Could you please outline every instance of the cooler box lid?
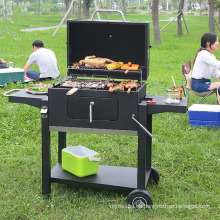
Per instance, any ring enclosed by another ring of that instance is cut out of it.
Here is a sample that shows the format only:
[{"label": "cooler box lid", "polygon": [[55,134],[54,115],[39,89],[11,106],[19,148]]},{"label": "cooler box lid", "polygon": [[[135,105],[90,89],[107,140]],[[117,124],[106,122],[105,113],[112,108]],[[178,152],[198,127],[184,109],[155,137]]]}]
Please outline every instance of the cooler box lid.
[{"label": "cooler box lid", "polygon": [[220,105],[216,105],[200,104],[193,104],[193,105],[189,107],[188,111],[195,111],[210,112],[220,112]]},{"label": "cooler box lid", "polygon": [[3,68],[5,69],[0,69],[0,74],[5,73],[15,73],[20,72],[24,73],[24,69],[20,68]]}]

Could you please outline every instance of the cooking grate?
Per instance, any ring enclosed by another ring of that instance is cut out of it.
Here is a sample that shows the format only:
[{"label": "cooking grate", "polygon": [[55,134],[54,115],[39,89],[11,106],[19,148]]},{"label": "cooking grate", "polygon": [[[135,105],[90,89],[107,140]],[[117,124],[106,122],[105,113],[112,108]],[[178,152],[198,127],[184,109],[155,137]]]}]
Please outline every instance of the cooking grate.
[{"label": "cooking grate", "polygon": [[[117,71],[124,73],[125,73],[125,70],[117,69],[113,70],[109,70],[105,67],[106,68],[101,68],[89,67],[83,66],[85,65],[79,66],[74,66],[74,64],[71,65],[73,66],[69,66],[68,69],[68,70],[81,71],[83,70],[88,71],[95,71],[93,70],[98,71],[103,72],[103,71],[108,73],[109,72],[113,71],[114,72],[119,72]],[[144,68],[143,66],[139,66],[138,70],[136,71],[132,70],[132,73],[138,73],[136,72],[140,73]]]},{"label": "cooking grate", "polygon": [[[100,90],[109,90],[109,88],[107,85],[109,82],[117,84],[118,84],[122,81],[117,81],[111,80],[110,82],[110,78],[107,76],[104,77],[104,80],[102,77],[101,80],[99,75],[92,75],[92,77],[88,77],[85,75],[75,75],[71,77],[65,76],[63,77],[60,84],[59,84],[54,87],[71,88],[85,89]],[[132,88],[131,91],[137,91],[137,88]],[[136,83],[141,84],[140,80]],[[124,88],[126,92],[129,89]],[[123,80],[123,82],[126,82],[126,80]]]},{"label": "cooking grate", "polygon": [[97,68],[93,67],[77,66],[78,67],[73,66],[69,66],[68,69],[68,75],[76,75],[85,74],[88,76],[95,74],[99,75],[99,77],[104,76],[102,75],[107,76],[112,78],[121,79],[134,79],[142,81],[143,76],[142,75],[145,70],[145,67],[141,66],[138,67],[140,68],[136,71],[132,70],[133,71],[120,70],[122,69],[109,70],[106,68]]}]

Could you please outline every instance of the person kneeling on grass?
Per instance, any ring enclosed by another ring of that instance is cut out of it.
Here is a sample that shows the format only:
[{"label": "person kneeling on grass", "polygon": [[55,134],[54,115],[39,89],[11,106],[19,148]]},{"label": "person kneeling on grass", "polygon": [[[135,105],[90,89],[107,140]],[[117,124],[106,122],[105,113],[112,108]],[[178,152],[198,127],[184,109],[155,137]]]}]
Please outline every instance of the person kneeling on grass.
[{"label": "person kneeling on grass", "polygon": [[218,104],[220,104],[220,82],[211,82],[211,76],[212,76],[219,80],[220,78],[220,61],[216,59],[216,58],[213,53],[214,51],[218,50],[219,46],[219,43],[217,35],[213,33],[206,33],[202,36],[201,41],[201,46],[196,55],[193,64],[194,65],[192,73],[192,90],[193,90],[200,93],[212,90],[217,89],[217,96]]},{"label": "person kneeling on grass", "polygon": [[4,68],[8,68],[6,67],[7,63],[6,61],[0,58],[0,69]]},{"label": "person kneeling on grass", "polygon": [[[50,77],[56,79],[58,78],[60,74],[58,68],[58,63],[55,55],[54,52],[49,49],[44,48],[44,44],[43,42],[39,40],[35,40],[32,44],[33,49],[34,51],[30,56],[25,66],[24,67],[25,75],[30,78],[34,80],[37,80],[41,78],[46,78]],[[39,69],[40,72],[36,72],[30,69],[30,66],[34,63],[35,63],[38,65]]]}]

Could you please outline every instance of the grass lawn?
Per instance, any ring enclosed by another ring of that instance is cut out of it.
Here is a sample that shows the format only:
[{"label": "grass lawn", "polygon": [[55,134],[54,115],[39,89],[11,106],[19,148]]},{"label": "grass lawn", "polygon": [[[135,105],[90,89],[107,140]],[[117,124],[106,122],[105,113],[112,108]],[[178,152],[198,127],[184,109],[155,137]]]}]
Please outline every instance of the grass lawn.
[{"label": "grass lawn", "polygon": [[[151,210],[134,210],[127,207],[126,201],[128,194],[119,192],[71,186],[53,183],[51,200],[45,200],[41,194],[41,121],[39,109],[27,105],[10,103],[3,93],[14,88],[27,88],[29,84],[11,83],[0,90],[0,155],[1,159],[0,168],[0,219],[123,219],[219,219],[219,179],[220,151],[219,128],[191,127],[188,120],[188,114],[166,113],[153,115],[153,133],[156,139],[153,143],[152,165],[157,168],[161,175],[159,185],[147,185],[147,191],[153,196],[155,208]],[[177,85],[181,85],[181,65],[189,60],[193,61],[195,54],[200,46],[200,39],[203,33],[208,32],[208,16],[185,16],[190,33],[189,36],[183,26],[184,37],[177,37],[177,23],[173,23],[161,32],[162,45],[156,45],[153,40],[153,26],[151,22],[150,42],[153,46],[150,50],[150,74],[147,81],[147,94],[165,95],[167,89],[171,89],[173,85],[170,76],[174,76]],[[36,16],[32,15],[25,17],[17,10],[13,23],[4,22],[0,24],[1,33],[0,38],[0,57],[8,62],[13,61],[15,67],[24,67],[32,50],[31,43],[38,38],[43,41],[46,47],[54,51],[58,60],[61,75],[66,75],[66,58],[67,54],[66,41],[66,28],[62,27],[54,38],[51,37],[55,29],[43,31],[21,32],[20,29],[33,27],[58,25],[62,18],[60,15],[48,16]],[[137,163],[137,137],[67,133],[67,145],[82,145],[99,152],[102,158],[101,164],[106,165],[136,167]],[[52,168],[57,162],[57,132],[51,132],[51,157]],[[141,20],[151,21],[151,15],[126,15],[126,20]],[[160,21],[160,28],[164,27],[169,21]],[[215,104],[217,98],[213,95],[210,99]],[[167,19],[171,16],[161,15],[160,19]],[[220,51],[216,51],[215,56],[220,59]],[[120,19],[120,16],[112,16],[112,19]],[[37,65],[33,68],[37,70]],[[190,100],[190,104],[194,103]]]}]

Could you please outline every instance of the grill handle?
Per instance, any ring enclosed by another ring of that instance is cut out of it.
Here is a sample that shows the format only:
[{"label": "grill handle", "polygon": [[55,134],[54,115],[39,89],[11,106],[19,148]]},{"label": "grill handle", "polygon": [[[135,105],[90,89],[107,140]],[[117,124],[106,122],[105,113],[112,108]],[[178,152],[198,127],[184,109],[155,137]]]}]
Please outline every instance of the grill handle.
[{"label": "grill handle", "polygon": [[89,113],[90,123],[92,123],[92,110],[95,103],[92,101],[91,100],[89,107]]},{"label": "grill handle", "polygon": [[136,119],[134,114],[133,113],[132,118],[139,126],[140,126],[142,130],[146,133],[152,138],[153,138],[153,135],[149,132],[150,131],[146,128]]},{"label": "grill handle", "polygon": [[102,9],[98,9],[94,11],[92,15],[91,20],[94,20],[94,17],[97,12],[116,12],[120,13],[123,21],[125,22],[126,21],[123,13],[119,10],[110,10]]},{"label": "grill handle", "polygon": [[11,90],[4,93],[3,92],[3,96],[7,97],[11,96],[9,94],[16,91],[20,91],[22,89],[13,89]]}]

